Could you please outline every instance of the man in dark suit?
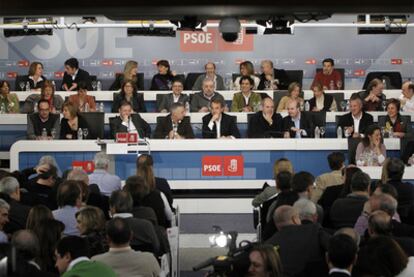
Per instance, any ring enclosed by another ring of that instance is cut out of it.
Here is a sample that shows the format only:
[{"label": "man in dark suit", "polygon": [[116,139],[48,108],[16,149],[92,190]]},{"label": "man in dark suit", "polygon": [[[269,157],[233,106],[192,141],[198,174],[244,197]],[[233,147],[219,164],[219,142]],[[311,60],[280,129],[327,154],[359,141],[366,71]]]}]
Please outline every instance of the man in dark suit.
[{"label": "man in dark suit", "polygon": [[282,124],[282,118],[279,114],[275,113],[273,100],[269,97],[267,97],[262,100],[262,110],[253,115],[249,123],[248,130],[248,138],[268,138],[273,137],[278,138],[283,137]]},{"label": "man in dark suit", "polygon": [[[27,135],[28,139],[54,139],[60,132],[60,114],[52,114],[49,109],[50,107],[49,102],[44,99],[37,102],[38,108],[38,113],[28,114],[27,129]],[[42,132],[44,128],[46,131],[46,138],[42,138]],[[54,134],[52,131],[54,128]]]},{"label": "man in dark suit", "polygon": [[328,248],[326,258],[329,268],[329,277],[350,277],[352,270],[353,266],[356,262],[358,248],[354,240],[349,236],[345,234],[338,234],[330,238],[328,244]]},{"label": "man in dark suit", "polygon": [[120,116],[115,117],[110,119],[110,124],[111,134],[114,139],[117,133],[138,133],[139,137],[143,138],[144,137],[150,137],[151,133],[151,129],[149,125],[145,120],[141,118],[139,114],[132,114],[132,107],[130,103],[126,101],[121,103],[119,110]]},{"label": "man in dark suit", "polygon": [[203,117],[202,120],[203,121],[202,132],[203,138],[239,138],[241,137],[237,126],[235,118],[231,116],[224,113],[224,103],[219,99],[215,99],[211,101],[211,112]]},{"label": "man in dark suit", "polygon": [[308,114],[300,112],[300,103],[294,99],[290,99],[287,104],[288,111],[288,115],[283,118],[283,129],[285,138],[312,138],[314,135],[313,124],[311,116]]},{"label": "man in dark suit", "polygon": [[290,82],[289,79],[285,70],[273,68],[273,62],[269,60],[264,60],[261,64],[262,73],[260,76],[260,82],[258,86],[258,90],[272,89],[273,90],[286,90],[288,87]]},{"label": "man in dark suit", "polygon": [[91,83],[90,76],[88,72],[84,70],[79,68],[79,63],[77,59],[75,58],[71,58],[67,60],[66,60],[64,64],[65,68],[65,72],[63,77],[62,88],[63,90],[68,91],[76,91],[80,82],[84,82],[87,84],[88,90],[93,90]]},{"label": "man in dark suit", "polygon": [[368,126],[373,125],[373,118],[371,114],[366,113],[362,110],[363,106],[362,100],[357,93],[353,93],[350,99],[350,112],[340,117],[340,118],[337,126],[342,128],[344,137],[351,137],[358,138],[362,136],[365,132]]},{"label": "man in dark suit", "polygon": [[170,113],[168,116],[162,118],[157,124],[154,135],[154,138],[161,139],[189,139],[194,138],[194,134],[190,122],[190,118],[185,116],[186,113],[184,104],[180,102],[171,104]]}]

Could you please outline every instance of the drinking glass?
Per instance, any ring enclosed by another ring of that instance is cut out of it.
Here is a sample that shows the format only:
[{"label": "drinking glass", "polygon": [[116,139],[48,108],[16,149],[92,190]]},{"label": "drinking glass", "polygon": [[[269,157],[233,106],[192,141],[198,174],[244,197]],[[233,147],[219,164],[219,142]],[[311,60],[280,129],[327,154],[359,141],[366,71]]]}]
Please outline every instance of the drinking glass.
[{"label": "drinking glass", "polygon": [[342,102],[341,100],[340,106],[341,104],[342,111],[346,111],[347,103],[344,99]]},{"label": "drinking glass", "polygon": [[23,91],[25,87],[25,83],[24,82],[20,82],[19,85],[21,89],[21,91]]},{"label": "drinking glass", "polygon": [[57,129],[53,128],[51,130],[51,136],[54,141],[56,138],[56,133],[57,135],[56,130]]},{"label": "drinking glass", "polygon": [[383,111],[386,111],[387,105],[386,101],[382,101],[382,107]]},{"label": "drinking glass", "polygon": [[91,83],[93,90],[96,90],[97,86],[97,81],[92,81]]},{"label": "drinking glass", "polygon": [[320,130],[321,138],[324,138],[324,135],[326,131],[325,126],[321,126],[320,128],[319,126]]},{"label": "drinking glass", "polygon": [[88,135],[88,129],[87,128],[83,128],[83,133],[84,139],[86,139]]}]

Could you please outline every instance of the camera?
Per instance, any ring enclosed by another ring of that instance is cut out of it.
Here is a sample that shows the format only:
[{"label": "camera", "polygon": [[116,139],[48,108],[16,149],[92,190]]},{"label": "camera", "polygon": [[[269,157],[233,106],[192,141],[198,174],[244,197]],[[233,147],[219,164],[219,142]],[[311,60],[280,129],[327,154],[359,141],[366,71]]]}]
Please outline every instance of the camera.
[{"label": "camera", "polygon": [[227,42],[233,42],[237,40],[238,39],[238,35],[241,29],[241,25],[238,19],[234,18],[225,18],[220,21],[219,26],[219,30],[222,35],[222,38]]}]

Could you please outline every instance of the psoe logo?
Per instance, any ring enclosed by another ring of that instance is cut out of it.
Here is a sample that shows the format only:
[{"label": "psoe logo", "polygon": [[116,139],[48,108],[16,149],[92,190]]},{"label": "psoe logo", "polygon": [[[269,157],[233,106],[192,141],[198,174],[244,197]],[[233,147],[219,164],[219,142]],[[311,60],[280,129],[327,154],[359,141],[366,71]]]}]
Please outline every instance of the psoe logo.
[{"label": "psoe logo", "polygon": [[223,171],[222,166],[223,160],[221,156],[204,156],[202,159],[202,176],[221,176],[223,175]]},{"label": "psoe logo", "polygon": [[202,176],[244,176],[244,163],[243,156],[204,156],[202,159]]}]

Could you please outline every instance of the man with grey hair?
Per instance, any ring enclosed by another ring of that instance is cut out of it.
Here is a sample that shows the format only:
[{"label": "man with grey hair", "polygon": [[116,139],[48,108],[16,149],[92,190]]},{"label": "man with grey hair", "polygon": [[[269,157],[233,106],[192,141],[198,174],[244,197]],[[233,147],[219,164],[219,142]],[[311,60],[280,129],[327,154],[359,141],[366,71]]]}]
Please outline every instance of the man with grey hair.
[{"label": "man with grey hair", "polygon": [[18,181],[16,178],[9,176],[11,177],[6,177],[0,180],[0,193],[5,195],[3,198],[8,202],[10,206],[9,217],[9,223],[5,227],[5,231],[8,233],[13,233],[18,230],[25,229],[27,219],[30,209],[30,207],[20,203],[20,186]]},{"label": "man with grey hair", "polygon": [[195,137],[190,122],[190,118],[186,116],[185,106],[182,102],[178,102],[172,104],[170,108],[170,113],[168,116],[160,118],[157,123],[157,125],[154,134],[154,138],[161,139],[190,139]]},{"label": "man with grey hair", "polygon": [[338,230],[333,234],[336,235],[343,234],[347,235],[353,239],[358,247],[359,247],[361,241],[361,237],[353,228],[345,227]]},{"label": "man with grey hair", "polygon": [[89,184],[95,184],[99,187],[100,193],[104,195],[109,197],[113,191],[120,190],[121,188],[121,179],[117,176],[109,173],[108,171],[110,162],[108,156],[104,152],[100,152],[96,154],[94,159],[95,169],[93,173],[89,175]]},{"label": "man with grey hair", "polygon": [[8,240],[7,236],[4,231],[5,224],[6,225],[9,221],[9,214],[10,206],[5,200],[1,199],[0,200],[0,243],[4,243],[8,242]]},{"label": "man with grey hair", "polygon": [[202,91],[196,93],[192,96],[190,108],[191,108],[191,112],[203,112],[205,113],[209,111],[210,104],[212,100],[218,99],[222,101],[224,104],[224,97],[220,94],[214,90],[215,85],[214,80],[207,78],[203,80],[202,87]]},{"label": "man with grey hair", "polygon": [[316,205],[310,200],[305,198],[301,198],[295,202],[293,206],[295,208],[299,211],[299,216],[302,223],[303,224],[305,220],[308,223],[317,223],[318,221],[318,215]]},{"label": "man with grey hair", "polygon": [[160,247],[160,243],[156,234],[155,229],[151,222],[145,219],[134,218],[132,213],[133,209],[133,200],[131,196],[127,191],[113,191],[109,199],[110,212],[113,218],[124,218],[130,226],[133,233],[133,237],[130,242],[131,246],[134,250],[145,250],[153,252],[154,254],[158,254]]}]

